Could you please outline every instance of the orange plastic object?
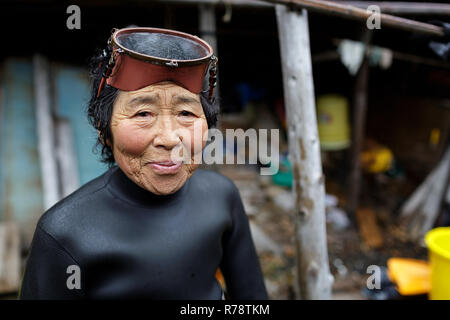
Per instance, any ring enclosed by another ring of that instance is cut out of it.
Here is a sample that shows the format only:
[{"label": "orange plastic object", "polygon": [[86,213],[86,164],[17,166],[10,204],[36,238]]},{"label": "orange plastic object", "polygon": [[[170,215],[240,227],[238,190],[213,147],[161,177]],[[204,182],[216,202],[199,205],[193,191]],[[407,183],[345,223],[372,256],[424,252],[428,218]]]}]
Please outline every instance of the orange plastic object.
[{"label": "orange plastic object", "polygon": [[215,276],[216,279],[222,288],[223,289],[225,290],[226,289],[226,285],[224,277],[219,267],[216,271]]},{"label": "orange plastic object", "polygon": [[426,294],[430,292],[431,288],[431,270],[428,262],[421,260],[405,258],[390,258],[387,263],[389,276],[392,282],[393,282],[397,285],[397,289],[400,294],[405,296]]}]

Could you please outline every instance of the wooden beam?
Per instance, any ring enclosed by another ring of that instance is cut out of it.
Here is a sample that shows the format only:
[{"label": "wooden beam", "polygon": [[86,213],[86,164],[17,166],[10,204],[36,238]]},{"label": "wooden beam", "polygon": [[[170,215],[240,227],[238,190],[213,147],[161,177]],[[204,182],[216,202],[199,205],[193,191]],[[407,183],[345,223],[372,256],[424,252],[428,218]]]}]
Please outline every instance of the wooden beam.
[{"label": "wooden beam", "polygon": [[304,299],[330,299],[333,279],[330,273],[327,248],[325,217],[325,198],[324,177],[322,172],[321,159],[316,116],[314,88],[313,84],[307,11],[292,11],[286,6],[280,5],[275,7],[279,34],[285,104],[288,123],[289,157],[293,167],[293,189],[295,200],[295,215],[297,275],[296,288],[300,297]]},{"label": "wooden beam", "polygon": [[371,5],[375,5],[379,7],[383,13],[403,15],[439,15],[446,16],[450,15],[450,5],[443,3],[435,3],[413,2],[403,2],[381,1],[339,1],[339,3],[350,5],[364,9]]},{"label": "wooden beam", "polygon": [[[446,16],[450,15],[450,4],[443,3],[405,2],[381,1],[352,1],[340,0],[338,1],[333,1],[341,4],[354,6],[363,9],[367,9],[368,6],[373,5],[380,7],[382,13],[404,15],[429,15]],[[159,2],[163,2],[167,4],[185,4],[196,5],[200,4],[219,5],[230,5],[234,7],[265,8],[273,8],[274,4],[266,2],[262,2],[265,0],[156,0]]]},{"label": "wooden beam", "polygon": [[[372,13],[360,8],[346,4],[322,0],[262,0],[268,2],[286,5],[292,8],[293,7],[302,8],[317,12],[323,13],[366,22]],[[416,32],[436,36],[445,36],[443,29],[444,28],[433,25],[382,13],[379,15],[382,27],[384,26],[401,29],[407,31]]]},{"label": "wooden beam", "polygon": [[204,0],[156,0],[156,2],[162,2],[168,4],[172,4],[203,5],[215,5],[213,6],[229,4],[233,6],[239,7],[262,8],[273,8],[275,5],[258,0]]}]

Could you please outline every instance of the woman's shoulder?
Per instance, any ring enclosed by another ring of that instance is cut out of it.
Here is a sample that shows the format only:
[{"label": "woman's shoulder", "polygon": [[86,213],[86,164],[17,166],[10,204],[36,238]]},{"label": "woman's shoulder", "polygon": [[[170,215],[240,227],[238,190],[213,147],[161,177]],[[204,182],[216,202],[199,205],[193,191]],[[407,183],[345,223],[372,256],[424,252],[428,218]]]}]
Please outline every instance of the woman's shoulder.
[{"label": "woman's shoulder", "polygon": [[40,218],[38,222],[39,227],[48,232],[50,232],[56,229],[61,229],[61,226],[65,225],[69,225],[72,220],[78,219],[80,214],[87,213],[86,209],[90,207],[96,207],[89,205],[98,201],[98,197],[105,189],[108,175],[110,174],[112,169],[109,169],[104,173],[88,182],[70,194],[59,201],[45,212]]}]

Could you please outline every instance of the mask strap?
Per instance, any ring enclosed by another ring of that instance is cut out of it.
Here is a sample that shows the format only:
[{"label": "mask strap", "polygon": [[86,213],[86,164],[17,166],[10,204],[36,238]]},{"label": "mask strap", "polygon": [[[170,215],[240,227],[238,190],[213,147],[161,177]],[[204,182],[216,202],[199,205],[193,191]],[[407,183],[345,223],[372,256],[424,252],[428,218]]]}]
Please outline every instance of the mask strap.
[{"label": "mask strap", "polygon": [[108,65],[105,71],[102,76],[102,77],[97,93],[97,97],[95,98],[98,98],[106,82],[106,79],[110,76],[114,66],[115,62],[114,63],[113,53],[111,53],[111,57],[108,63]]},{"label": "mask strap", "polygon": [[208,95],[209,101],[213,103],[215,99],[213,97],[214,88],[216,87],[217,83],[217,68],[218,58],[214,55],[211,57],[212,61],[211,63],[212,65],[209,70],[209,91]]},{"label": "mask strap", "polygon": [[[103,72],[101,81],[98,89],[96,98],[98,98],[106,82],[106,80],[111,74],[115,64],[115,53],[113,49],[112,48],[112,40],[113,34],[119,29],[113,28],[111,32],[111,36],[108,40],[107,42],[107,46],[110,52],[111,52],[108,64],[106,70]],[[106,56],[106,51],[105,54]]]}]

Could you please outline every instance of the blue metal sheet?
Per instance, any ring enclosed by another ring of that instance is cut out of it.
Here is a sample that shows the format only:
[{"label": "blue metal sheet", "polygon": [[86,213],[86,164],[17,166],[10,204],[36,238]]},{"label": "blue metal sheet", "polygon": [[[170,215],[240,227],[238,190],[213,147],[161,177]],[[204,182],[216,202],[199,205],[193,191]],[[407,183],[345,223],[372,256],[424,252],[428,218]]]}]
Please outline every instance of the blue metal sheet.
[{"label": "blue metal sheet", "polygon": [[0,142],[0,220],[12,219],[18,222],[25,222],[43,214],[43,195],[38,148],[38,144],[33,89],[33,69],[31,60],[9,59],[4,63],[1,81],[2,93],[1,100],[2,104]]},{"label": "blue metal sheet", "polygon": [[65,66],[55,66],[52,70],[54,76],[56,95],[56,105],[58,115],[69,120],[74,136],[74,141],[77,157],[79,175],[81,184],[83,184],[100,175],[106,170],[106,166],[99,161],[99,155],[93,153],[93,146],[95,145],[97,134],[93,127],[89,124],[86,114],[86,110],[90,92],[89,85],[88,71],[84,69]]}]

